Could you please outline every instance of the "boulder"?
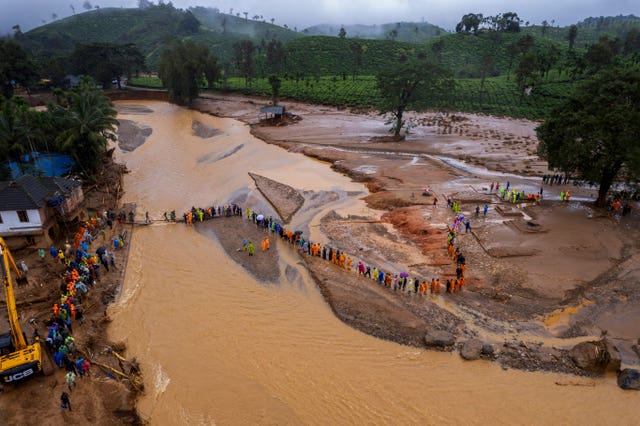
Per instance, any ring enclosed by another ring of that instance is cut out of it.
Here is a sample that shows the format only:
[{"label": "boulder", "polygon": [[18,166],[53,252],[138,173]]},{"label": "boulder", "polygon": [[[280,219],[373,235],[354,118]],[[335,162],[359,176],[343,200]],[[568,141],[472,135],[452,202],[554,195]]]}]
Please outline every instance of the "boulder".
[{"label": "boulder", "polygon": [[616,372],[620,370],[622,361],[621,359],[621,355],[617,348],[609,338],[603,339],[607,351],[610,355],[610,360],[607,366],[608,370]]},{"label": "boulder", "polygon": [[640,357],[640,346],[639,346],[635,344],[633,345],[632,345],[631,349],[635,352],[638,357]]},{"label": "boulder", "polygon": [[451,348],[455,343],[455,338],[452,334],[445,331],[436,330],[430,331],[426,334],[424,339],[427,347],[435,347],[445,349]]},{"label": "boulder", "polygon": [[483,342],[478,339],[474,338],[465,342],[460,351],[461,357],[466,360],[475,360],[479,359],[482,352],[483,346]]},{"label": "boulder", "polygon": [[611,359],[611,356],[607,350],[606,343],[602,340],[598,341],[592,341],[579,343],[570,350],[570,356],[576,366],[581,369],[589,372],[598,373],[604,372]]},{"label": "boulder", "polygon": [[627,368],[623,370],[618,373],[617,382],[619,387],[623,389],[632,390],[640,390],[640,370]]},{"label": "boulder", "polygon": [[495,350],[492,344],[483,344],[481,352],[482,355],[486,355],[490,356],[494,355]]}]

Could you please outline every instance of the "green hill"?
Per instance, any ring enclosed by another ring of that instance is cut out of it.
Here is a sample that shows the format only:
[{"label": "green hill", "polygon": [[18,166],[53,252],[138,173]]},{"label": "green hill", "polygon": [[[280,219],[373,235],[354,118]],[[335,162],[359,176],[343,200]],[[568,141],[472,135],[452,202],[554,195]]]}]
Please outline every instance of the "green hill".
[{"label": "green hill", "polygon": [[185,12],[169,7],[160,6],[144,9],[131,9],[109,8],[94,10],[72,16],[34,29],[17,38],[19,42],[36,56],[58,56],[70,53],[77,43],[86,44],[96,42],[120,43],[134,43],[146,54],[158,48],[169,38],[189,35],[190,31],[185,30],[181,25],[185,18]]},{"label": "green hill", "polygon": [[[337,36],[340,27],[325,28],[331,35],[307,35],[316,30],[295,31],[266,22],[259,16],[242,16],[220,13],[217,9],[197,7],[184,11],[168,4],[140,9],[105,8],[75,15],[16,36],[16,40],[44,64],[53,57],[64,63],[77,44],[98,43],[135,44],[143,54],[150,69],[155,71],[163,47],[172,39],[188,39],[206,45],[213,52],[224,71],[224,78],[218,88],[268,96],[272,90],[266,79],[269,69],[279,69],[282,82],[281,97],[328,104],[364,107],[373,105],[377,99],[374,76],[384,69],[394,66],[406,58],[424,56],[450,69],[457,80],[456,88],[439,107],[443,108],[533,118],[541,118],[564,98],[581,74],[578,70],[569,77],[567,28],[546,27],[543,37],[539,27],[524,27],[521,33],[482,32],[477,35],[436,33],[444,31],[430,24],[401,23],[379,26],[379,38],[374,37],[371,26],[347,26],[344,39]],[[591,18],[578,24],[578,36],[574,52],[581,55],[585,43],[602,35],[622,36],[631,29],[640,27],[640,18],[631,17]],[[252,82],[237,78],[234,50],[235,43],[250,38],[256,46]],[[538,68],[519,86],[513,73],[523,55],[522,42],[530,35],[529,52],[535,53]],[[283,43],[284,54],[275,67],[267,64],[267,44],[274,39]],[[151,78],[137,82],[158,86],[160,82]],[[522,96],[522,87],[534,87],[529,96]],[[551,64],[546,69],[540,66],[543,60]]]},{"label": "green hill", "polygon": [[[287,67],[291,72],[318,75],[338,75],[347,74],[374,75],[384,68],[392,65],[405,56],[413,56],[420,52],[453,71],[454,75],[461,78],[480,77],[482,73],[480,69],[483,55],[489,55],[494,61],[487,76],[494,76],[507,74],[517,60],[509,52],[509,45],[517,42],[523,35],[511,33],[483,33],[476,36],[465,34],[447,34],[425,43],[418,44],[385,40],[371,40],[331,37],[327,36],[312,36],[294,39],[286,43],[287,59]],[[567,46],[546,38],[534,37],[534,48],[543,49],[553,45],[560,54],[567,50]],[[361,46],[362,52],[359,66],[356,65],[355,45]]]},{"label": "green hill", "polygon": [[207,8],[198,6],[189,9],[205,28],[216,33],[223,34],[232,34],[238,37],[251,39],[258,42],[262,40],[270,40],[274,38],[281,41],[286,41],[303,36],[303,34],[269,23],[259,17],[249,18],[240,17],[228,14],[222,13],[217,9],[213,8]]},{"label": "green hill", "polygon": [[[219,59],[224,62],[230,60],[233,50],[233,43],[250,37],[258,46],[263,40],[267,41],[274,38],[284,41],[302,36],[302,34],[264,22],[245,19],[230,15],[218,13],[213,9],[198,7],[185,11],[166,5],[143,8],[104,8],[75,15],[34,29],[15,38],[34,56],[43,59],[69,55],[77,44],[87,44],[97,42],[121,44],[134,43],[145,56],[149,67],[155,69],[163,47],[169,40],[189,38],[209,46]],[[199,28],[193,26],[193,16],[200,22]]]},{"label": "green hill", "polygon": [[414,22],[399,22],[394,24],[370,25],[343,25],[345,26],[327,24],[315,25],[307,28],[302,31],[304,34],[313,35],[338,36],[341,28],[345,29],[348,38],[393,40],[412,43],[421,43],[429,40],[448,32],[442,28],[427,22],[418,23]]},{"label": "green hill", "polygon": [[[287,67],[288,73],[303,73],[309,75],[350,75],[354,73],[364,75],[376,74],[382,67],[390,66],[403,55],[412,55],[419,49],[418,45],[402,42],[395,42],[387,40],[368,40],[321,36],[310,36],[289,41],[285,45],[287,56]],[[360,64],[356,66],[356,55],[354,51],[355,46],[360,46],[361,52]]]},{"label": "green hill", "polygon": [[[582,48],[597,42],[601,36],[605,35],[612,39],[619,38],[623,40],[629,30],[634,29],[640,30],[640,17],[632,15],[625,16],[588,18],[576,24],[578,30],[574,46]],[[559,42],[568,43],[569,26],[565,27],[556,27],[552,26],[532,25],[534,26],[522,27],[522,33],[535,35],[541,37],[548,38]]]}]

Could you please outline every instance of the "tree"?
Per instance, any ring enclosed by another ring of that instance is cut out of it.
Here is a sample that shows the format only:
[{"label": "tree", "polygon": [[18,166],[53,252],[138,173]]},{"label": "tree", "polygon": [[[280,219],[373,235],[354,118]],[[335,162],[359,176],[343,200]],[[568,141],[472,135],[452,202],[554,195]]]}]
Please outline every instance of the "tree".
[{"label": "tree", "polygon": [[544,37],[546,34],[547,30],[549,26],[549,25],[548,21],[544,20],[543,20],[541,24],[541,35]]},{"label": "tree", "polygon": [[67,106],[57,105],[53,106],[53,113],[64,118],[64,130],[57,138],[61,144],[61,148],[72,156],[76,162],[77,172],[86,178],[92,179],[106,149],[108,140],[116,140],[114,133],[119,122],[115,118],[117,113],[109,99],[85,78],[79,88],[66,93]]},{"label": "tree", "polygon": [[438,64],[442,62],[442,53],[445,49],[445,43],[443,38],[440,38],[432,44],[430,48],[434,56],[435,60]]},{"label": "tree", "polygon": [[274,74],[273,74],[268,77],[268,81],[272,89],[272,99],[273,105],[277,105],[279,100],[279,96],[281,84],[281,80]]},{"label": "tree", "polygon": [[632,63],[607,68],[577,89],[565,103],[553,111],[544,123],[536,129],[539,140],[538,154],[549,163],[549,167],[560,170],[574,176],[577,180],[600,185],[596,205],[603,208],[606,204],[608,190],[617,179],[627,182],[637,182],[640,171],[640,79],[640,68]]},{"label": "tree", "polygon": [[538,55],[533,52],[528,52],[522,56],[515,71],[517,85],[520,95],[520,102],[523,100],[526,89],[534,86],[538,79],[538,72],[540,67]]},{"label": "tree", "polygon": [[[8,99],[0,98],[0,163],[13,159],[17,160],[20,155],[33,151],[49,150],[49,142],[53,143],[53,139],[59,131],[53,128],[49,111],[38,111],[30,107],[23,98],[15,97]],[[0,176],[2,171],[0,166]]]},{"label": "tree", "polygon": [[439,98],[443,93],[447,93],[451,90],[453,83],[449,71],[435,64],[425,61],[409,60],[394,67],[390,67],[380,72],[376,77],[376,82],[380,97],[380,101],[378,107],[381,114],[392,113],[394,117],[394,123],[392,129],[395,138],[399,139],[401,130],[404,125],[403,115],[407,108],[413,106],[418,99],[424,104]]},{"label": "tree", "polygon": [[255,67],[254,58],[255,46],[251,40],[247,39],[234,44],[234,59],[237,69],[245,79],[245,84],[249,85],[255,72]]},{"label": "tree", "polygon": [[640,52],[640,30],[637,28],[631,28],[627,33],[624,38],[623,53],[625,55],[629,55]]},{"label": "tree", "polygon": [[456,25],[455,29],[457,33],[463,32],[468,33],[472,32],[477,35],[479,27],[483,21],[483,14],[478,14],[470,13],[464,15],[461,19],[461,21]]},{"label": "tree", "polygon": [[347,33],[346,32],[345,28],[342,25],[338,34],[339,38],[343,39],[345,38]]},{"label": "tree", "polygon": [[498,31],[509,32],[520,32],[520,25],[522,21],[518,16],[517,13],[512,12],[508,12],[498,16]]},{"label": "tree", "polygon": [[35,65],[28,56],[25,50],[16,41],[9,39],[0,39],[0,69],[0,93],[9,99],[13,94],[15,85],[19,84],[25,87],[29,87],[37,78],[36,69]]},{"label": "tree", "polygon": [[210,89],[212,89],[217,81],[221,79],[222,73],[220,66],[218,65],[217,58],[211,54],[208,54],[208,58],[206,60],[204,70],[204,74],[207,81],[208,87]]},{"label": "tree", "polygon": [[93,7],[90,2],[91,1],[85,0],[83,3],[82,7],[86,10],[91,10]]},{"label": "tree", "polygon": [[519,38],[517,42],[517,45],[521,54],[525,55],[524,54],[528,53],[531,48],[535,45],[535,40],[532,35],[528,34]]},{"label": "tree", "polygon": [[28,105],[20,98],[14,97],[9,99],[0,98],[0,162],[4,162],[10,159],[16,159],[21,155],[27,153],[29,149],[26,143],[26,138],[24,137],[25,123],[24,117],[28,110]]},{"label": "tree", "polygon": [[578,76],[584,73],[587,65],[584,56],[574,50],[568,50],[565,59],[565,67],[571,77],[572,81],[575,81]]},{"label": "tree", "polygon": [[281,72],[284,66],[285,56],[285,50],[282,42],[273,38],[266,46],[266,65],[268,72],[273,73],[277,73]]},{"label": "tree", "polygon": [[568,35],[567,36],[569,44],[569,49],[573,49],[578,32],[578,27],[574,24],[569,27]]},{"label": "tree", "polygon": [[543,46],[539,47],[537,51],[539,68],[542,77],[544,78],[548,75],[550,71],[558,62],[560,58],[561,52],[555,43]]},{"label": "tree", "polygon": [[130,77],[135,73],[145,68],[145,63],[144,57],[134,44],[119,45],[108,43],[93,43],[86,45],[77,45],[72,57],[73,71],[79,74],[83,74],[91,76],[105,87],[110,87],[113,79],[117,80],[118,88],[121,88],[121,77],[125,76]]},{"label": "tree", "polygon": [[145,9],[150,7],[153,6],[153,2],[149,0],[138,0],[138,7],[141,9]]},{"label": "tree", "polygon": [[200,21],[193,15],[191,11],[186,11],[184,15],[180,21],[179,28],[180,32],[184,34],[188,34],[189,35],[198,33],[200,25]]},{"label": "tree", "polygon": [[360,66],[361,65],[362,57],[364,50],[363,46],[359,42],[355,41],[350,44],[350,48],[354,56],[353,78],[354,82]]},{"label": "tree", "polygon": [[585,55],[585,59],[588,66],[595,72],[600,70],[610,64],[615,56],[619,53],[619,47],[616,40],[610,39],[605,35],[600,37],[599,41],[589,47]]},{"label": "tree", "polygon": [[480,60],[480,88],[479,92],[480,96],[479,102],[482,107],[483,102],[485,90],[484,89],[485,81],[487,76],[491,75],[495,67],[495,56],[492,52],[486,51],[481,54]]},{"label": "tree", "polygon": [[184,41],[175,41],[163,50],[160,60],[159,67],[159,76],[169,92],[170,101],[182,105],[188,104],[199,95],[199,86],[202,82],[204,77],[207,64],[210,64],[209,53],[205,46],[196,44],[189,40]]}]

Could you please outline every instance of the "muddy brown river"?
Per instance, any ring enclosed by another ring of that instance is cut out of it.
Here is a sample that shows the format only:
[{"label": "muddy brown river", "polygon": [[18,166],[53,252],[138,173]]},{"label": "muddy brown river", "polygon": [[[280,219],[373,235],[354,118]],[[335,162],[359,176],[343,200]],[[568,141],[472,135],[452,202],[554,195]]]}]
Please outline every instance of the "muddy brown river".
[{"label": "muddy brown river", "polygon": [[[138,403],[140,414],[153,425],[221,424],[487,424],[637,424],[640,413],[637,393],[619,390],[613,377],[590,379],[555,374],[506,371],[490,361],[463,362],[457,353],[437,353],[379,340],[352,329],[337,320],[293,252],[282,245],[278,267],[283,273],[278,285],[264,285],[227,257],[218,243],[180,224],[155,223],[134,230],[125,281],[120,299],[112,309],[111,338],[126,341],[129,356],[137,356],[145,375],[146,392]],[[195,205],[220,204],[232,200],[271,214],[270,207],[258,192],[247,172],[253,172],[300,189],[338,192],[338,199],[305,212],[293,220],[318,234],[314,224],[329,208],[344,213],[364,214],[369,212],[355,194],[365,188],[330,170],[328,166],[255,139],[243,123],[229,119],[220,119],[160,102],[134,102],[154,111],[146,114],[131,113],[129,108],[118,116],[153,128],[146,143],[130,153],[117,152],[117,158],[128,165],[123,202],[136,202],[140,220],[147,210],[152,218],[160,219],[165,210],[185,211]],[[206,140],[192,135],[193,120],[220,131]]]}]

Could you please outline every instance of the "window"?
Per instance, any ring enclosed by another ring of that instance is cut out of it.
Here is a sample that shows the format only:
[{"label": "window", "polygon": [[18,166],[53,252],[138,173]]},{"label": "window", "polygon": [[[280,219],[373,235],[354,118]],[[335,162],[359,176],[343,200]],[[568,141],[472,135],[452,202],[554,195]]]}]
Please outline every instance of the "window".
[{"label": "window", "polygon": [[0,224],[4,223],[3,222],[1,214],[0,215]]},{"label": "window", "polygon": [[17,211],[18,219],[19,217],[20,222],[29,222],[27,211],[21,210],[23,211]]}]

